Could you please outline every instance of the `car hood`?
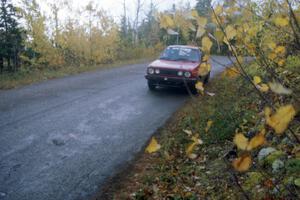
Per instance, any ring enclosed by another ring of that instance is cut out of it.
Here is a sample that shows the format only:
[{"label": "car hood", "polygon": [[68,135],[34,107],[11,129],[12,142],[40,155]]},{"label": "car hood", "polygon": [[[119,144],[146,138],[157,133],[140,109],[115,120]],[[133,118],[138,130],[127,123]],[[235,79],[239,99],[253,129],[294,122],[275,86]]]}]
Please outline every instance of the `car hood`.
[{"label": "car hood", "polygon": [[158,59],[151,63],[149,66],[154,67],[160,68],[175,69],[189,70],[193,70],[194,69],[200,65],[200,62],[194,62],[178,61],[174,61],[162,60]]}]

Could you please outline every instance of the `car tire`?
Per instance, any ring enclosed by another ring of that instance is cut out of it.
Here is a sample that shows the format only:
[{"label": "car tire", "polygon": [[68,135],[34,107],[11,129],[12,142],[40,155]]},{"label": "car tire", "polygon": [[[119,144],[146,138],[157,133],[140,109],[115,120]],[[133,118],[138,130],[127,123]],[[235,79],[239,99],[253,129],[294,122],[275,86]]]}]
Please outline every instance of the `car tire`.
[{"label": "car tire", "polygon": [[156,85],[151,81],[148,80],[148,86],[149,90],[154,91],[156,89]]},{"label": "car tire", "polygon": [[209,82],[210,76],[210,71],[204,78],[203,83],[206,84]]},{"label": "car tire", "polygon": [[196,89],[195,85],[193,85],[189,87],[189,89],[192,95],[197,95],[198,93],[197,89]]}]

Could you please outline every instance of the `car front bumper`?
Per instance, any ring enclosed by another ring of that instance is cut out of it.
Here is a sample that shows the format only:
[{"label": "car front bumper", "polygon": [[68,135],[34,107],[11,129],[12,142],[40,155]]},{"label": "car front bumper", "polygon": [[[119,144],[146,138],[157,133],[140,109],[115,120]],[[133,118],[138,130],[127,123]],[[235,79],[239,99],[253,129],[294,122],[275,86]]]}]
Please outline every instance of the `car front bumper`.
[{"label": "car front bumper", "polygon": [[197,79],[196,78],[172,77],[163,76],[157,75],[150,75],[149,74],[145,75],[145,77],[147,80],[151,81],[152,84],[160,86],[167,86],[176,87],[180,87],[188,85],[188,86],[195,85],[197,81]]}]

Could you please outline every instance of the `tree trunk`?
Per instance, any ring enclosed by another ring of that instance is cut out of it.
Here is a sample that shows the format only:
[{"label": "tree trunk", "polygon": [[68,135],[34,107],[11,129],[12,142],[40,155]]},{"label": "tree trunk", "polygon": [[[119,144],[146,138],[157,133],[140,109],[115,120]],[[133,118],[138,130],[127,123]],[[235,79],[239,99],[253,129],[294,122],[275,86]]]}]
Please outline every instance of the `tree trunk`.
[{"label": "tree trunk", "polygon": [[0,58],[0,73],[3,73],[4,65],[4,60],[2,56]]},{"label": "tree trunk", "polygon": [[11,65],[11,61],[10,57],[8,57],[6,58],[7,62],[7,67],[8,71],[12,72],[10,71],[12,71]]}]

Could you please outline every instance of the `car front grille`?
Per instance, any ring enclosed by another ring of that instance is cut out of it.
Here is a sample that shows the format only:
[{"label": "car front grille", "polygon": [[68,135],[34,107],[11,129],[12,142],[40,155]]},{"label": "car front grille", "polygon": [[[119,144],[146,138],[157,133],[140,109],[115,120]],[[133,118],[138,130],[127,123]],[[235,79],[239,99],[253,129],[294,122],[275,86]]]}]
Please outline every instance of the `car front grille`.
[{"label": "car front grille", "polygon": [[179,72],[177,70],[167,69],[160,69],[160,75],[173,76],[177,76],[177,72]]}]

